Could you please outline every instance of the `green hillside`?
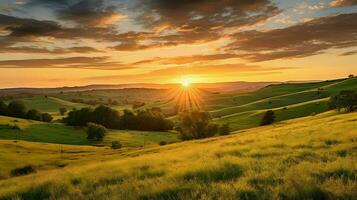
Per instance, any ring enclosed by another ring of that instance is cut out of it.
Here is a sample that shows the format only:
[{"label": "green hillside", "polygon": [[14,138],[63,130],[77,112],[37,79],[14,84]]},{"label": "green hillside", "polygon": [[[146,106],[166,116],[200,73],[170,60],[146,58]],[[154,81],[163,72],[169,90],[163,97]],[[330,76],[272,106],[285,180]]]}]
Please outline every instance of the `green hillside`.
[{"label": "green hillside", "polygon": [[239,105],[216,110],[210,112],[218,123],[229,123],[233,130],[238,130],[258,126],[263,114],[268,110],[274,110],[278,121],[280,121],[307,116],[313,115],[327,111],[328,107],[327,103],[330,96],[336,95],[343,90],[357,90],[357,80],[355,77],[354,79],[340,80],[325,82],[313,83],[286,84],[269,86],[260,90],[249,94],[245,94],[235,97],[237,102],[245,102]]},{"label": "green hillside", "polygon": [[[273,125],[240,131],[233,135],[202,140],[179,143],[161,147],[151,147],[138,150],[130,150],[125,153],[108,149],[94,150],[89,148],[82,152],[88,156],[78,156],[76,163],[66,161],[73,159],[69,154],[72,150],[66,152],[61,161],[67,164],[63,169],[49,170],[41,170],[35,174],[22,177],[0,180],[0,199],[134,199],[354,199],[357,195],[357,153],[356,149],[357,141],[357,113],[347,114],[337,114],[333,112],[287,121]],[[0,151],[5,152],[9,155],[13,154],[18,149],[24,149],[34,147],[34,152],[21,150],[31,160],[39,157],[40,166],[50,166],[54,164],[47,161],[60,159],[49,153],[57,150],[59,146],[44,145],[42,150],[49,159],[41,158],[36,149],[42,147],[38,144],[23,142],[17,143],[1,142]],[[2,166],[11,161],[11,165],[20,166],[23,161],[14,159],[10,156],[2,162]]]},{"label": "green hillside", "polygon": [[[136,147],[152,145],[158,145],[162,140],[168,143],[177,142],[178,140],[178,135],[174,133],[164,132],[154,132],[132,131],[126,131],[110,130],[103,142],[99,143],[94,143],[88,142],[86,133],[84,128],[70,127],[60,123],[47,123],[0,116],[0,139],[15,140],[15,139],[36,142],[38,142],[78,145],[103,145],[110,146],[112,141],[119,141],[126,147]],[[15,125],[19,126],[21,130],[14,129],[11,127]]]}]

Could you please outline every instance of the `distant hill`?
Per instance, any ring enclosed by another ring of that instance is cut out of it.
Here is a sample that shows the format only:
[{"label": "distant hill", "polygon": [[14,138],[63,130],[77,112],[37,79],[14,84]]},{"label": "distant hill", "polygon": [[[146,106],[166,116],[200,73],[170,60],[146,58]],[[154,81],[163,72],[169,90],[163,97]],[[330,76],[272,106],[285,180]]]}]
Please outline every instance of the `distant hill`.
[{"label": "distant hill", "polygon": [[[8,95],[25,94],[47,94],[65,92],[75,92],[80,91],[99,90],[115,89],[136,88],[142,88],[163,89],[167,89],[180,86],[177,84],[159,84],[141,83],[136,84],[129,84],[107,85],[102,85],[100,84],[96,85],[78,86],[68,87],[46,88],[10,88],[0,89],[0,96]],[[202,89],[211,90],[217,92],[235,92],[239,91],[244,92],[255,90],[272,84],[276,84],[278,82],[230,82],[226,83],[201,83],[193,84],[197,87]]]}]

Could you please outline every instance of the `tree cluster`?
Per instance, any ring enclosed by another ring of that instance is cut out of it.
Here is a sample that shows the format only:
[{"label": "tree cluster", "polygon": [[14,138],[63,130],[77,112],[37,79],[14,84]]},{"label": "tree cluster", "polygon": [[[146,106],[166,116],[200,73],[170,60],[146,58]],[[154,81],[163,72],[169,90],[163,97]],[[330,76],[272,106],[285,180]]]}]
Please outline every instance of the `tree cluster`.
[{"label": "tree cluster", "polygon": [[17,100],[12,100],[8,105],[6,104],[2,101],[0,101],[0,115],[25,119],[35,120],[38,121],[51,122],[53,119],[51,115],[47,113],[43,113],[35,109],[32,109],[28,110],[25,104],[21,101]]},{"label": "tree cluster", "polygon": [[173,124],[170,120],[166,119],[160,110],[149,110],[133,112],[126,109],[122,114],[115,110],[107,106],[101,105],[94,109],[88,108],[83,108],[79,110],[74,110],[68,113],[68,117],[64,118],[64,122],[68,125],[73,126],[85,126],[90,122],[98,124],[110,129],[129,130],[156,131],[165,131],[172,130]]},{"label": "tree cluster", "polygon": [[330,98],[329,103],[329,107],[332,109],[337,109],[340,113],[341,111],[352,112],[356,110],[357,110],[357,92],[352,90],[344,90],[346,91],[341,91],[338,96],[337,94],[336,96]]},{"label": "tree cluster", "polygon": [[221,135],[227,135],[230,133],[230,129],[228,125],[226,124],[222,125],[221,127],[213,122],[211,116],[206,112],[197,111],[193,111],[191,112],[186,112],[182,114],[181,115],[181,122],[178,128],[178,130],[181,134],[181,138],[184,140],[201,139],[215,136],[218,132]]}]

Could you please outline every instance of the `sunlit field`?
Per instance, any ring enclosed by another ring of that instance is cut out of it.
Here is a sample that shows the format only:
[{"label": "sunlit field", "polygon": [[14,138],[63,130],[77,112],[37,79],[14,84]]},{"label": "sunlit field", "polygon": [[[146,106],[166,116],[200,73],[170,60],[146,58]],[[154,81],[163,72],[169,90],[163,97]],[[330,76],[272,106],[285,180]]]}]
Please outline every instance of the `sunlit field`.
[{"label": "sunlit field", "polygon": [[[44,199],[48,198],[65,199],[175,199],[353,199],[356,195],[357,160],[355,148],[357,140],[357,117],[356,113],[339,115],[334,112],[328,112],[317,116],[288,121],[265,127],[252,129],[238,132],[233,135],[160,147],[148,148],[141,150],[130,151],[124,154],[120,151],[91,148],[82,151],[80,147],[65,146],[63,156],[57,153],[51,156],[59,163],[69,164],[62,169],[57,170],[41,171],[33,175],[0,181],[0,195],[2,199]],[[53,151],[57,151],[57,146],[46,145],[35,147],[34,152],[28,152],[28,158],[40,158]],[[21,154],[26,153],[22,150],[37,143],[15,142],[1,142],[11,148],[18,148]],[[35,153],[40,147],[45,154],[40,156]],[[51,165],[49,156],[41,165]],[[72,158],[78,156],[78,164],[72,164]],[[12,163],[18,163],[22,161],[12,157]],[[79,163],[86,159],[86,164]],[[9,147],[1,151],[9,151]],[[80,154],[87,154],[83,158]]]},{"label": "sunlit field", "polygon": [[0,200],[264,200],[357,200],[357,0],[253,0],[57,0],[0,0]]}]

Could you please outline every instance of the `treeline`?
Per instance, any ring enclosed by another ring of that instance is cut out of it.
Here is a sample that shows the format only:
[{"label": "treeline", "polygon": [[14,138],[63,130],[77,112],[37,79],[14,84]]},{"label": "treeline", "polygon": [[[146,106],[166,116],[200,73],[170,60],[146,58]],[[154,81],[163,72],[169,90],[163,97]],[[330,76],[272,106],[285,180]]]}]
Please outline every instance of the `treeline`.
[{"label": "treeline", "polygon": [[118,101],[110,99],[109,99],[106,101],[100,98],[101,99],[95,100],[93,99],[91,100],[75,99],[71,99],[71,102],[78,103],[79,103],[90,105],[94,105],[92,106],[98,105],[102,105],[115,106],[120,105]]},{"label": "treeline", "polygon": [[5,116],[14,117],[18,118],[34,120],[38,121],[51,122],[53,119],[51,115],[47,113],[43,113],[35,109],[32,109],[28,110],[25,104],[21,101],[17,100],[12,100],[8,105],[2,101],[0,101],[0,115]]},{"label": "treeline", "polygon": [[93,123],[98,124],[110,129],[129,130],[154,131],[165,131],[172,130],[174,125],[173,122],[165,118],[160,109],[155,108],[155,109],[133,112],[129,110],[126,110],[122,113],[107,106],[101,105],[94,109],[90,108],[83,108],[79,110],[74,110],[68,113],[67,117],[63,119],[64,123],[71,126],[87,126],[88,123]]}]

